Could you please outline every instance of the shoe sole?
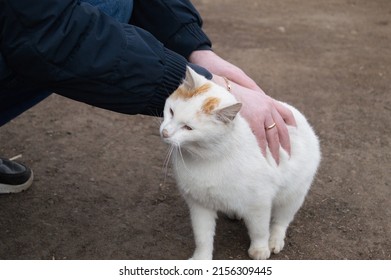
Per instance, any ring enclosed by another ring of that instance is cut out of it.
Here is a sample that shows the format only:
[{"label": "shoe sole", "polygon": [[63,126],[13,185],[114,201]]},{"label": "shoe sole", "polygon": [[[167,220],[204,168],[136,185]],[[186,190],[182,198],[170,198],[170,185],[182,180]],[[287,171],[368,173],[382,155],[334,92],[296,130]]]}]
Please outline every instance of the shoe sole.
[{"label": "shoe sole", "polygon": [[31,175],[29,179],[25,183],[18,185],[11,185],[1,184],[0,182],[0,194],[19,193],[28,189],[32,184],[34,176],[33,177],[33,173],[31,170]]}]

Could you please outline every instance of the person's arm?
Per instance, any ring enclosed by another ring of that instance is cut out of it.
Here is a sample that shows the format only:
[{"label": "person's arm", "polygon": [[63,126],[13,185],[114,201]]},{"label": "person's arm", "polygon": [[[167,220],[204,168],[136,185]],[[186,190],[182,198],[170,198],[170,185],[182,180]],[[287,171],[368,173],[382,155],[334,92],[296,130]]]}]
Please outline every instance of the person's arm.
[{"label": "person's arm", "polygon": [[151,32],[157,38],[168,48],[188,59],[191,53],[196,50],[210,50],[212,43],[202,29],[202,20],[198,12],[194,7],[189,0],[135,0],[131,23]]},{"label": "person's arm", "polygon": [[119,112],[130,114],[159,114],[163,109],[165,100],[180,84],[184,76],[187,63],[186,59],[163,46],[157,39],[145,30],[131,25],[119,23],[92,6],[81,3],[75,0],[43,0],[27,6],[24,0],[1,0],[0,5],[0,50],[8,64],[19,77],[29,83],[34,83],[65,96],[96,106]]}]

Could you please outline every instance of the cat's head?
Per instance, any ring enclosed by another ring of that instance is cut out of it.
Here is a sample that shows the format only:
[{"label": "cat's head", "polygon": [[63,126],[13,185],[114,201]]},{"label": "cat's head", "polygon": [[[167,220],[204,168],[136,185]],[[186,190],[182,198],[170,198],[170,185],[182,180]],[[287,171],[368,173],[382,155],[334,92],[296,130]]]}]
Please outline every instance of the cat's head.
[{"label": "cat's head", "polygon": [[208,80],[188,67],[186,72],[186,76],[183,82],[179,87],[166,101],[164,111],[164,119],[160,128],[160,133],[163,140],[172,145],[179,146],[184,149],[193,150],[199,148],[207,149],[219,144],[226,137],[228,132],[232,130],[235,119],[242,105],[224,88]]}]

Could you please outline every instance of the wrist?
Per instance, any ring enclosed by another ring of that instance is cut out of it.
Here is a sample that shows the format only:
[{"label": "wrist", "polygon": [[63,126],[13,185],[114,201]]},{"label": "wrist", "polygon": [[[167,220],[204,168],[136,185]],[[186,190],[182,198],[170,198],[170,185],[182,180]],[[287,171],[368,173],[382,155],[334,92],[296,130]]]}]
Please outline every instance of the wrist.
[{"label": "wrist", "polygon": [[226,86],[226,83],[223,77],[215,74],[213,74],[213,76],[211,80],[218,85],[224,88],[228,88]]},{"label": "wrist", "polygon": [[196,64],[202,64],[202,62],[206,59],[208,59],[205,57],[209,57],[209,56],[214,54],[214,52],[212,50],[208,49],[200,49],[193,51],[188,58],[189,62]]},{"label": "wrist", "polygon": [[242,91],[240,90],[240,86],[228,79],[228,78],[214,74],[213,73],[212,81],[218,85],[224,88],[230,93],[235,96],[235,97],[238,101],[242,99],[241,97]]}]

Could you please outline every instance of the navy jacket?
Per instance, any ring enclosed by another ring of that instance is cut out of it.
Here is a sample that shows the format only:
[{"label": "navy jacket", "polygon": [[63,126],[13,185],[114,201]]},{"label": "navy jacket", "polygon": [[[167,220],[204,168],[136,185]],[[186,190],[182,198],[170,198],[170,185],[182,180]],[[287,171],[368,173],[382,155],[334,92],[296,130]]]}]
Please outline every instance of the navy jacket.
[{"label": "navy jacket", "polygon": [[0,0],[0,51],[18,81],[39,88],[49,90],[79,101],[103,108],[128,114],[146,114],[155,115],[161,113],[166,98],[177,88],[184,76],[188,57],[192,51],[211,48],[211,43],[201,28],[202,22],[198,13],[188,0],[135,0],[131,24],[121,24],[90,5],[73,0],[42,0],[38,1],[16,0]]}]

